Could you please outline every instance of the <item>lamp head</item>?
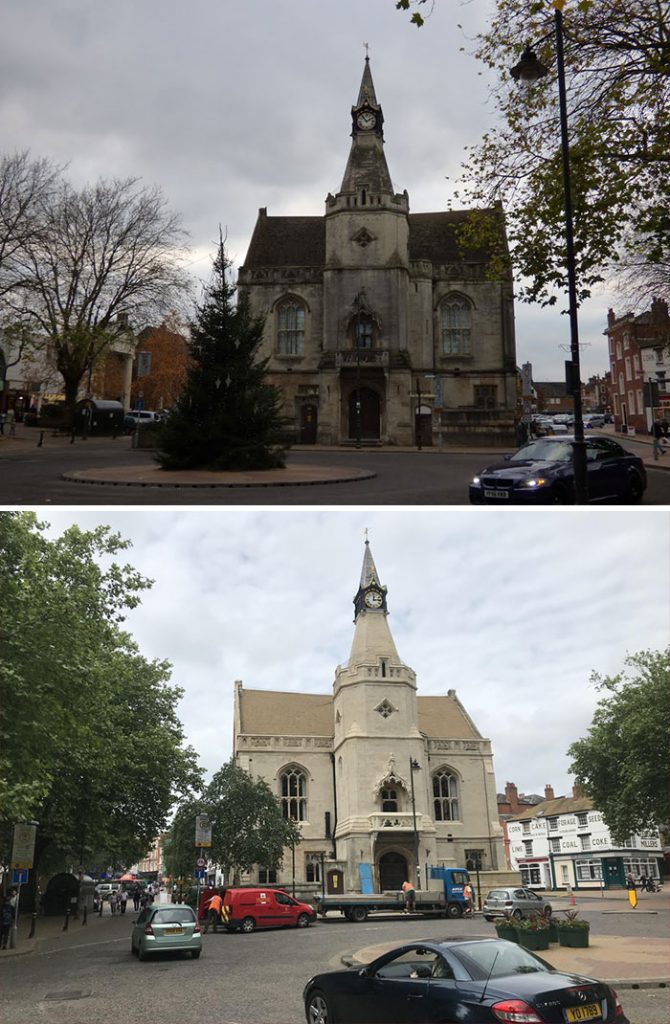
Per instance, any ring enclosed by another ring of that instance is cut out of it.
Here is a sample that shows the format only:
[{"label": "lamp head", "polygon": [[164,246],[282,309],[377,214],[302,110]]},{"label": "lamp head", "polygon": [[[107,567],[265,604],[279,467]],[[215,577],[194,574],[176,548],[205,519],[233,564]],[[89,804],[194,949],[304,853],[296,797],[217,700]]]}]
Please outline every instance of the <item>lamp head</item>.
[{"label": "lamp head", "polygon": [[522,53],[519,62],[509,70],[515,80],[527,85],[539,80],[548,74],[548,70],[539,60],[529,44],[527,44]]}]

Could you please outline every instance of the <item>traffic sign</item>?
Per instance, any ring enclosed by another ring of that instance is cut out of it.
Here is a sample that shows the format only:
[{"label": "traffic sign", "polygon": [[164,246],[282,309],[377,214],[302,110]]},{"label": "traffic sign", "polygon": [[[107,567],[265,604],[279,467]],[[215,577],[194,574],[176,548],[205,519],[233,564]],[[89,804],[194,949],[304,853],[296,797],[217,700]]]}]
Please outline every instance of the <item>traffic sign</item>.
[{"label": "traffic sign", "polygon": [[28,883],[28,869],[13,869],[11,873],[11,885],[23,885]]},{"label": "traffic sign", "polygon": [[196,867],[199,868],[205,868],[206,866],[206,862],[205,858],[201,857],[196,859]]},{"label": "traffic sign", "polygon": [[203,868],[196,868],[194,874],[196,879],[203,879],[205,876],[205,869]]}]

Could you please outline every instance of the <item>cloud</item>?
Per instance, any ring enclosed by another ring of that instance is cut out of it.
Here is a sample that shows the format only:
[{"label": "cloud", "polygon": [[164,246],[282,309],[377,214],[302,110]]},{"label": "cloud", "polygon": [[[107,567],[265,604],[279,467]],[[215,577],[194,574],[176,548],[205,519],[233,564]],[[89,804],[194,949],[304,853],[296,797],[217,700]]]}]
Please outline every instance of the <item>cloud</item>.
[{"label": "cloud", "polygon": [[537,792],[550,782],[557,793],[569,791],[567,747],[587,731],[599,696],[590,681],[591,673],[617,674],[629,652],[666,647],[670,584],[667,558],[669,523],[666,512],[493,512],[483,517],[466,511],[295,511],[284,510],[182,511],[142,509],[131,512],[49,510],[51,536],[75,522],[87,529],[104,522],[134,542],[125,559],[156,583],[126,622],[145,656],[171,660],[174,682],[186,690],[179,709],[188,737],[211,775],[232,753],[233,682],[240,678],[248,688],[331,694],[336,666],[347,662],[353,634],[353,598],[358,587],[366,527],[380,577],[388,589],[389,623],[400,657],[417,672],[419,694],[442,694],[453,687],[483,735],[492,740],[498,789],[513,780],[523,792]]},{"label": "cloud", "polygon": [[[68,163],[70,177],[78,184],[104,177],[140,176],[147,184],[160,184],[171,207],[181,213],[193,247],[190,270],[207,280],[219,223],[227,229],[230,254],[238,266],[243,262],[259,208],[267,206],[270,214],[323,214],[325,196],[340,186],[350,144],[350,109],[357,97],[364,57],[363,43],[368,41],[376,90],[384,111],[387,160],[396,189],[408,189],[413,212],[444,209],[452,198],[466,146],[474,145],[495,123],[487,88],[489,80],[470,53],[472,40],[488,15],[485,6],[438,3],[424,29],[416,31],[391,0],[250,0],[245,4],[199,0],[186,4],[165,0],[157,17],[155,4],[146,0],[119,0],[113,5],[93,5],[87,0],[36,0],[4,4],[0,56],[0,131],[5,151],[28,148],[35,154]],[[537,379],[562,380],[569,326],[558,310],[517,305],[517,362],[532,361]],[[609,295],[589,300],[581,309],[582,377],[607,370],[608,363],[604,330]]]}]

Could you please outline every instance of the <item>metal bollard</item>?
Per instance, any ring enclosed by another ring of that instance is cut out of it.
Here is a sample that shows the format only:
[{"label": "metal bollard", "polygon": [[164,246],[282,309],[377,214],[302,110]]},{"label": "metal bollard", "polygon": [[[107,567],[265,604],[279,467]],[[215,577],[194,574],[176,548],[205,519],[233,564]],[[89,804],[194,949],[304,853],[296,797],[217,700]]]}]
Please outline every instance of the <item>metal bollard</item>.
[{"label": "metal bollard", "polygon": [[100,897],[99,903],[99,907],[98,916],[102,916],[103,912],[104,901]]},{"label": "metal bollard", "polygon": [[44,435],[44,431],[41,431],[40,434],[39,440],[37,444],[37,448],[43,446]]},{"label": "metal bollard", "polygon": [[87,923],[87,905],[84,905],[83,911],[82,922],[81,921],[82,926],[86,925]]},{"label": "metal bollard", "polygon": [[62,931],[64,931],[68,930],[69,926],[70,913],[70,909],[69,906],[66,910],[65,921],[63,926]]},{"label": "metal bollard", "polygon": [[35,934],[36,927],[37,913],[33,912],[31,916],[31,927],[29,933],[28,938],[33,938]]}]

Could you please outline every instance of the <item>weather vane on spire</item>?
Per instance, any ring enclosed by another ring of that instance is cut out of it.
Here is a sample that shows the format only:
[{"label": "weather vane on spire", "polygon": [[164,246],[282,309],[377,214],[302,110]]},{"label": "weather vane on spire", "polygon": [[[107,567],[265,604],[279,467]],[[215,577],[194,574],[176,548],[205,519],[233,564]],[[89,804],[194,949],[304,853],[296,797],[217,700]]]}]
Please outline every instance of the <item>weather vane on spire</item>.
[{"label": "weather vane on spire", "polygon": [[364,42],[363,45],[366,51],[366,60],[369,60],[369,44],[366,42]]},{"label": "weather vane on spire", "polygon": [[365,528],[364,530],[364,534],[366,543],[368,542],[368,528]]}]

